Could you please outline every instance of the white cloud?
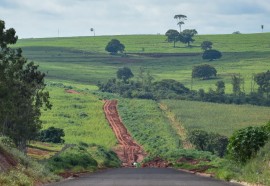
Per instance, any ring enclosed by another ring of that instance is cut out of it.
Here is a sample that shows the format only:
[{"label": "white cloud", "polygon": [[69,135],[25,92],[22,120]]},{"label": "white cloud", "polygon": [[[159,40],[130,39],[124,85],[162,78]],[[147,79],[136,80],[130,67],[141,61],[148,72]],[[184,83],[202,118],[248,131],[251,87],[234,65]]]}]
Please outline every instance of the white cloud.
[{"label": "white cloud", "polygon": [[36,0],[29,0],[25,1],[19,0],[0,0],[0,18],[6,22],[7,27],[14,27],[20,37],[56,37],[58,28],[61,36],[91,35],[89,28],[94,27],[97,35],[132,34],[148,34],[165,33],[169,28],[178,29],[176,22],[172,17],[176,14],[185,14],[188,18],[182,28],[195,28],[201,34],[226,33],[231,33],[236,30],[245,33],[259,32],[261,23],[265,25],[265,31],[270,31],[270,25],[267,25],[270,14],[270,4],[268,0],[212,0],[208,1],[194,0],[169,0],[165,1],[159,0],[67,0],[48,0],[44,1]]}]

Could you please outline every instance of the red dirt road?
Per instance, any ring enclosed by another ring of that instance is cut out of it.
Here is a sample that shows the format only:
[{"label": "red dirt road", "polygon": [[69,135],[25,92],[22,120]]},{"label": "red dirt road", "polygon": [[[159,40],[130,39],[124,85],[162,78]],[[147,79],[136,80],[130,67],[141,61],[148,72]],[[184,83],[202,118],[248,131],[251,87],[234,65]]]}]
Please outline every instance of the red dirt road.
[{"label": "red dirt road", "polygon": [[127,167],[131,167],[133,162],[141,162],[144,158],[146,155],[143,151],[142,147],[135,142],[132,138],[123,124],[121,120],[117,111],[117,100],[106,100],[103,108],[107,119],[117,138],[119,144],[117,148],[114,150],[117,154],[119,158],[122,162],[122,166]]}]

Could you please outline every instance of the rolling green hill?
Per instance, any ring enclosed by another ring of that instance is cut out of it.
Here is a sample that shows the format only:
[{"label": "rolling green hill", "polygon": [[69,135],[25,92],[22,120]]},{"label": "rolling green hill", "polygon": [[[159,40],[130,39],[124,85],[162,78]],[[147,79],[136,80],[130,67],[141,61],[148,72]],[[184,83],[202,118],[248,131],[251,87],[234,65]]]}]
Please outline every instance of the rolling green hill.
[{"label": "rolling green hill", "polygon": [[[109,78],[115,77],[115,73],[119,67],[127,66],[131,68],[135,75],[138,74],[138,68],[143,67],[148,68],[156,80],[165,79],[174,79],[180,81],[187,87],[191,87],[191,76],[192,66],[204,63],[208,63],[214,66],[218,72],[218,80],[224,80],[226,84],[226,91],[231,93],[231,75],[240,73],[245,79],[244,89],[249,93],[251,83],[252,75],[266,70],[270,68],[269,60],[270,56],[270,45],[268,41],[270,38],[270,33],[262,34],[241,34],[219,35],[200,35],[195,37],[195,41],[193,47],[189,48],[179,42],[176,48],[173,48],[172,43],[167,43],[165,36],[149,35],[115,36],[85,37],[59,38],[29,39],[23,39],[18,41],[17,47],[22,47],[25,55],[28,59],[33,60],[38,63],[43,71],[47,73],[47,78],[51,80],[75,82],[83,84],[95,84],[99,81],[105,81]],[[214,43],[213,47],[223,52],[223,57],[219,60],[210,62],[202,60],[200,55],[190,56],[149,57],[137,54],[150,53],[180,53],[201,53],[200,43],[205,40],[209,40]],[[106,53],[104,49],[106,45],[112,38],[118,38],[126,47],[126,53],[138,53],[136,54],[129,54],[126,56],[113,56]],[[214,85],[217,79],[205,81],[199,80],[194,80],[191,88],[196,89],[203,88],[207,90],[215,87]]]}]

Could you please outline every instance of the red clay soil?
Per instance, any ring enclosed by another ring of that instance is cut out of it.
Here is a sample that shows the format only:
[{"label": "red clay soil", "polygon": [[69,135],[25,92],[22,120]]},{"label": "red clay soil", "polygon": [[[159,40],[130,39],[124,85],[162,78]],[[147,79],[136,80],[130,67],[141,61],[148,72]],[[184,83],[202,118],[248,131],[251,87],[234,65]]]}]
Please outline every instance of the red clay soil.
[{"label": "red clay soil", "polygon": [[107,119],[117,138],[119,144],[117,148],[113,149],[117,154],[119,158],[122,162],[122,166],[127,167],[131,167],[133,162],[141,162],[144,158],[146,155],[143,150],[141,146],[134,141],[131,136],[128,132],[126,128],[123,124],[121,120],[117,111],[117,100],[106,100],[103,108]]},{"label": "red clay soil", "polygon": [[156,157],[156,158],[148,162],[142,164],[142,167],[154,167],[165,168],[170,167],[173,165],[167,161],[164,160],[158,157]]},{"label": "red clay soil", "polygon": [[66,90],[66,93],[75,94],[80,94],[80,93],[74,90],[70,89],[71,90]]}]

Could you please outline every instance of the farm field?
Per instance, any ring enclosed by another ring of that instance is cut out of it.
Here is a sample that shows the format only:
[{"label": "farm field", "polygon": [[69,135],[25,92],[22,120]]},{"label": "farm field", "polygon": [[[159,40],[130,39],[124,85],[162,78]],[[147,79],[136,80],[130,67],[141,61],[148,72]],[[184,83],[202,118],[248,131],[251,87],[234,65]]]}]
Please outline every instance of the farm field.
[{"label": "farm field", "polygon": [[[177,48],[173,48],[171,43],[165,42],[165,36],[152,35],[114,36],[86,37],[60,38],[32,39],[21,39],[15,47],[22,47],[26,57],[40,65],[41,70],[47,74],[47,79],[51,81],[67,81],[79,84],[94,85],[100,81],[103,82],[110,78],[116,77],[115,74],[118,68],[125,66],[130,68],[137,77],[140,67],[147,68],[156,80],[167,79],[174,79],[179,81],[189,88],[197,90],[201,88],[205,89],[206,91],[210,88],[215,88],[216,81],[223,80],[226,84],[226,93],[232,92],[231,79],[231,74],[240,74],[245,80],[244,88],[247,93],[251,90],[251,81],[253,74],[265,71],[270,68],[269,60],[270,56],[270,46],[266,41],[270,36],[269,32],[264,34],[212,35],[200,35],[195,37],[195,41],[191,49],[182,44],[178,43]],[[223,52],[223,57],[219,60],[210,62],[202,60],[200,55],[192,56],[149,57],[141,55],[129,54],[126,56],[113,56],[106,53],[104,49],[106,45],[112,38],[118,38],[126,47],[126,53],[201,53],[200,44],[203,40],[209,40],[214,43],[213,47]],[[217,79],[205,80],[191,80],[191,72],[194,65],[198,65],[204,63],[208,63],[214,66],[218,70],[218,75]],[[140,50],[144,47],[144,52]]]},{"label": "farm field", "polygon": [[67,86],[65,87],[61,84],[50,84],[46,87],[50,93],[50,100],[53,106],[52,110],[44,111],[42,114],[41,119],[43,122],[43,128],[45,129],[52,126],[64,129],[65,135],[64,139],[65,143],[72,144],[77,144],[81,142],[92,144],[92,143],[103,146],[109,149],[113,147],[116,143],[116,139],[114,135],[105,118],[103,111],[103,102],[93,95],[85,92],[78,94],[67,93],[66,89],[71,88]]},{"label": "farm field", "polygon": [[231,105],[211,103],[199,102],[194,101],[174,100],[162,100],[161,104],[166,106],[168,110],[174,113],[176,120],[188,130],[196,129],[200,129],[208,132],[212,132],[221,134],[229,137],[236,130],[250,126],[260,126],[266,124],[270,119],[270,108],[266,107],[247,105]]}]

